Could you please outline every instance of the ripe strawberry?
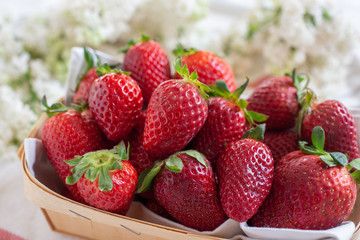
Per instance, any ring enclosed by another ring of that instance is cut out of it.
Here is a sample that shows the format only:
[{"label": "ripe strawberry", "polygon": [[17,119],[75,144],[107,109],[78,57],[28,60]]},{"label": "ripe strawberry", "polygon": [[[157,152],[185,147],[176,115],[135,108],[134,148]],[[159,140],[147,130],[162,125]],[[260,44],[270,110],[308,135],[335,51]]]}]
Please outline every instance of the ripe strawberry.
[{"label": "ripe strawberry", "polygon": [[165,160],[156,162],[152,168],[148,168],[139,178],[138,189],[138,193],[148,189],[151,182],[155,182],[153,186],[155,197],[159,204],[165,208],[171,215],[183,225],[202,231],[210,231],[214,229],[224,222],[227,218],[221,207],[214,174],[211,166],[207,159],[201,154],[194,150],[189,150],[176,153]]},{"label": "ripe strawberry", "polygon": [[172,221],[176,221],[160,204],[155,200],[157,199],[151,199],[147,201],[146,206],[148,209],[159,215]]},{"label": "ripe strawberry", "polygon": [[229,143],[222,152],[217,163],[217,175],[219,179],[219,190],[221,202],[223,208],[228,217],[240,222],[246,221],[254,215],[270,191],[273,177],[274,163],[270,150],[265,144],[250,138],[244,139]]},{"label": "ripe strawberry", "polygon": [[233,93],[230,93],[225,82],[216,81],[216,86],[211,86],[214,91],[210,95],[219,96],[221,97],[210,97],[208,103],[208,116],[204,125],[200,131],[192,141],[192,148],[197,150],[205,155],[215,169],[217,158],[226,144],[240,139],[250,127],[250,123],[254,123],[253,120],[262,121],[266,120],[265,116],[259,116],[259,114],[247,111],[243,106],[244,100],[239,99],[246,87],[248,81]]},{"label": "ripe strawberry", "polygon": [[295,70],[291,79],[289,76],[267,78],[262,84],[257,87],[248,99],[248,103],[247,109],[268,115],[269,117],[266,122],[267,130],[285,130],[294,127],[300,108],[299,99],[302,97],[303,91],[300,85],[306,79],[301,75],[296,75]]},{"label": "ripe strawberry", "polygon": [[115,142],[119,142],[126,137],[137,123],[138,117],[142,108],[143,100],[141,91],[138,85],[130,76],[126,75],[126,72],[110,70],[111,69],[107,66],[98,70],[106,74],[95,80],[90,90],[89,102],[89,106],[95,118],[97,123],[109,139]]},{"label": "ripe strawberry", "polygon": [[81,195],[87,203],[91,206],[104,210],[125,215],[128,210],[133,199],[138,177],[135,169],[129,161],[129,153],[123,141],[115,148],[111,150],[102,150],[94,152],[90,152],[65,162],[71,166],[72,166],[72,175],[68,176],[66,179],[67,184],[76,185]]},{"label": "ripe strawberry", "polygon": [[[300,142],[300,149],[304,152],[296,151],[284,157],[279,161],[275,168],[272,190],[258,211],[250,221],[250,225],[261,227],[288,228],[322,230],[332,228],[339,225],[348,218],[354,205],[356,197],[356,185],[354,180],[347,170],[353,167],[352,163],[348,164],[347,158],[344,154],[337,152],[328,153],[323,150],[325,137],[322,127],[315,127],[312,135],[313,147],[305,146],[308,142]],[[360,161],[360,159],[352,161],[358,165]],[[353,174],[359,176],[358,172]]]},{"label": "ripe strawberry", "polygon": [[301,138],[306,141],[310,141],[312,129],[316,126],[321,126],[324,130],[326,134],[325,150],[342,152],[348,155],[350,161],[360,156],[357,140],[357,134],[353,118],[345,106],[341,103],[335,100],[328,100],[318,104],[313,104],[311,114],[304,116],[301,134]]},{"label": "ripe strawberry", "polygon": [[87,65],[85,73],[79,80],[81,82],[78,82],[73,98],[73,103],[80,104],[86,103],[87,105],[89,94],[89,93],[92,83],[99,77],[97,73],[97,63],[95,63],[95,59],[93,58],[93,54],[84,46],[83,51],[84,49],[84,57]]},{"label": "ripe strawberry", "polygon": [[298,139],[296,134],[294,131],[290,131],[274,132],[266,131],[264,135],[264,138],[262,142],[266,144],[269,148],[271,151],[274,160],[274,164],[275,164],[284,156],[291,152],[295,151],[299,149],[298,144]]},{"label": "ripe strawberry", "polygon": [[198,51],[194,49],[184,49],[181,45],[177,45],[179,46],[173,51],[175,55],[182,58],[182,65],[188,64],[187,65],[190,72],[197,71],[199,81],[207,85],[215,85],[215,81],[221,79],[226,83],[231,92],[236,89],[235,77],[233,71],[231,67],[225,60],[214,54],[210,52],[206,51]]},{"label": "ripe strawberry", "polygon": [[56,172],[77,200],[83,203],[83,200],[76,187],[66,184],[65,180],[67,176],[71,174],[71,168],[64,162],[73,158],[78,155],[81,155],[87,152],[103,149],[109,147],[108,141],[97,125],[89,110],[84,111],[80,113],[74,110],[67,108],[60,103],[56,103],[49,107],[46,102],[46,98],[44,96],[43,103],[50,118],[45,123],[42,129],[42,137],[41,139],[45,150],[50,161],[54,167]]},{"label": "ripe strawberry", "polygon": [[145,105],[147,104],[153,92],[159,84],[166,80],[171,79],[170,64],[167,55],[165,51],[161,45],[145,36],[142,36],[141,40],[137,42],[133,41],[129,41],[127,48],[122,51],[126,53],[124,59],[124,70],[131,72],[131,76],[139,85],[142,91],[143,96]]},{"label": "ripe strawberry", "polygon": [[198,132],[201,128],[206,120],[208,109],[207,103],[202,95],[205,95],[204,89],[210,90],[207,86],[195,80],[197,76],[195,71],[189,77],[189,72],[186,65],[181,68],[181,61],[179,58],[175,67],[178,72],[185,78],[181,80],[168,80],[159,85],[154,92],[150,100],[147,111],[147,115],[145,125],[143,145],[146,151],[151,155],[158,158],[164,158],[184,148]]}]

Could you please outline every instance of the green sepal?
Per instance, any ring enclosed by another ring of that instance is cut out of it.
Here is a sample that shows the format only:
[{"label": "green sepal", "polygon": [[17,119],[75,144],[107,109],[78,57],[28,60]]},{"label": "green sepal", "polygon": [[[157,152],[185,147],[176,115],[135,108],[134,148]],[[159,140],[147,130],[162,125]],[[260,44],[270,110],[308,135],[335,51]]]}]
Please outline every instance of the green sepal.
[{"label": "green sepal", "polygon": [[255,125],[257,126],[253,127],[247,131],[245,133],[242,137],[241,139],[250,138],[258,141],[262,141],[264,139],[264,135],[266,128],[266,124],[261,124],[259,125]]},{"label": "green sepal", "polygon": [[339,164],[342,166],[347,166],[348,164],[348,159],[346,155],[340,152],[330,152],[330,156]]},{"label": "green sepal", "polygon": [[94,59],[92,55],[88,49],[87,49],[85,45],[83,46],[84,56],[87,66],[86,71],[87,71],[96,66]]},{"label": "green sepal", "polygon": [[194,158],[200,163],[207,168],[208,168],[208,166],[205,160],[205,158],[203,154],[195,150],[186,150],[184,151],[178,152],[178,154],[182,154],[180,153],[186,154]]},{"label": "green sepal", "polygon": [[42,99],[42,104],[45,108],[45,112],[47,113],[48,117],[51,117],[59,113],[65,112],[72,109],[59,102],[57,102],[49,106],[47,102],[46,96],[44,95]]},{"label": "green sepal", "polygon": [[355,159],[350,162],[349,161],[349,165],[353,168],[358,169],[356,170],[360,170],[360,158],[356,158],[358,159]]},{"label": "green sepal", "polygon": [[176,47],[173,51],[173,54],[177,57],[181,57],[189,55],[191,55],[197,52],[198,50],[194,48],[184,48],[182,44],[180,43],[178,43]]},{"label": "green sepal", "polygon": [[318,157],[330,167],[334,167],[338,165],[339,164],[335,161],[334,160],[330,155],[321,155]]},{"label": "green sepal", "polygon": [[183,164],[181,159],[175,155],[171,155],[168,159],[165,160],[165,167],[171,171],[175,173],[178,173],[182,171],[184,165]]},{"label": "green sepal", "polygon": [[124,142],[125,141],[121,141],[115,148],[118,154],[118,155],[121,160],[129,160],[130,144],[127,145],[127,148],[126,146]]},{"label": "green sepal", "polygon": [[162,160],[158,161],[156,161],[153,165],[149,167],[140,173],[138,180],[136,191],[136,193],[142,193],[147,191],[152,185],[154,179],[160,171],[163,165],[164,165],[164,161]]},{"label": "green sepal", "polygon": [[243,84],[233,92],[233,96],[237,99],[241,98],[240,97],[246,89],[248,85],[249,81],[249,79],[250,78],[246,77],[246,80],[244,84]]},{"label": "green sepal", "polygon": [[75,158],[70,160],[66,161],[67,164],[72,167],[78,165],[82,159],[84,157],[82,156],[76,156]]},{"label": "green sepal", "polygon": [[99,173],[99,169],[98,168],[90,167],[88,170],[87,172],[86,170],[85,177],[92,182],[95,181],[95,180],[97,177]]},{"label": "green sepal", "polygon": [[353,177],[353,178],[356,183],[356,184],[360,184],[360,171],[358,170],[355,171],[349,174]]},{"label": "green sepal", "polygon": [[312,132],[311,138],[313,146],[317,149],[322,150],[324,149],[325,139],[325,133],[323,129],[320,127],[318,126],[314,128]]},{"label": "green sepal", "polygon": [[299,141],[298,144],[299,144],[299,148],[302,152],[307,154],[310,155],[314,155],[318,156],[324,153],[313,147],[307,146],[305,146],[309,143],[305,141]]},{"label": "green sepal", "polygon": [[99,77],[109,73],[113,73],[120,74],[130,75],[131,73],[129,72],[123,71],[119,69],[112,69],[110,65],[106,63],[102,66],[100,66],[98,67],[96,72]]},{"label": "green sepal", "polygon": [[247,110],[247,112],[248,116],[254,120],[256,122],[260,123],[265,122],[268,118],[268,116],[264,114],[252,111]]},{"label": "green sepal", "polygon": [[127,43],[125,47],[120,48],[118,51],[118,53],[125,53],[134,45],[140,42],[145,42],[150,40],[152,38],[148,37],[150,36],[142,35],[140,39],[135,41],[134,39],[130,39]]},{"label": "green sepal", "polygon": [[101,166],[99,170],[99,182],[98,180],[99,189],[102,191],[108,191],[112,190],[113,184],[113,182],[108,169],[104,166]]},{"label": "green sepal", "polygon": [[66,183],[70,185],[72,185],[76,183],[82,176],[89,167],[89,164],[85,164],[81,163],[71,169],[72,175],[67,176],[66,179]]}]

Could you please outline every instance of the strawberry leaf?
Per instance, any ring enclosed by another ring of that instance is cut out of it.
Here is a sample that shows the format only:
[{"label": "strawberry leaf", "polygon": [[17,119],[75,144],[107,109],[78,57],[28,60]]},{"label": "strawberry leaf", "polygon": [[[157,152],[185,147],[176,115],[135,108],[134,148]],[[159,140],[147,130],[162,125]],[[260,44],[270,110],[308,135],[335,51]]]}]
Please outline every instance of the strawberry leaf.
[{"label": "strawberry leaf", "polygon": [[233,92],[234,97],[237,99],[241,98],[240,97],[247,87],[249,82],[249,78],[247,76],[246,78],[246,82],[243,84]]},{"label": "strawberry leaf", "polygon": [[130,75],[132,73],[124,71],[117,69],[112,69],[110,65],[106,63],[102,66],[99,66],[97,69],[96,73],[99,77],[109,73],[113,73],[120,74]]},{"label": "strawberry leaf", "polygon": [[178,153],[183,153],[188,155],[194,158],[204,166],[207,168],[208,168],[208,166],[205,160],[204,155],[199,152],[195,150],[188,150],[184,151]]},{"label": "strawberry leaf", "polygon": [[254,121],[259,122],[263,122],[267,120],[268,116],[257,112],[251,111],[247,111],[248,114]]},{"label": "strawberry leaf", "polygon": [[128,144],[127,149],[124,142],[125,141],[122,141],[116,146],[116,150],[120,159],[123,160],[129,160],[129,154],[130,144]]},{"label": "strawberry leaf", "polygon": [[299,145],[299,149],[303,152],[310,155],[314,155],[318,156],[322,154],[322,152],[315,148],[313,147],[307,146],[305,146],[309,143],[305,141],[299,141],[298,143]]},{"label": "strawberry leaf", "polygon": [[156,177],[164,163],[164,161],[157,161],[151,166],[146,169],[140,173],[138,180],[136,193],[140,193],[145,192],[152,186],[152,183],[155,177]]},{"label": "strawberry leaf", "polygon": [[342,166],[344,166],[348,165],[348,159],[345,154],[338,152],[331,152],[330,155],[336,162]]},{"label": "strawberry leaf", "polygon": [[101,166],[99,172],[99,189],[102,191],[108,191],[112,190],[113,186],[113,182],[109,172],[107,168],[105,166]]},{"label": "strawberry leaf", "polygon": [[51,117],[59,113],[65,112],[71,109],[72,108],[67,107],[63,104],[59,102],[57,102],[53,104],[50,106],[48,105],[46,95],[44,95],[42,99],[42,104],[45,108],[45,112],[47,113],[48,117]]},{"label": "strawberry leaf", "polygon": [[221,80],[216,80],[215,84],[215,88],[213,89],[217,89],[221,91],[221,92],[230,93],[230,91],[225,81]]},{"label": "strawberry leaf", "polygon": [[95,181],[96,177],[97,178],[99,171],[99,169],[97,168],[92,167],[87,170],[89,171],[86,171],[85,176],[86,178],[92,182]]},{"label": "strawberry leaf", "polygon": [[85,164],[81,163],[71,169],[72,175],[67,176],[66,179],[66,183],[70,185],[72,185],[76,183],[83,175],[88,168],[89,166],[89,164]]},{"label": "strawberry leaf", "polygon": [[325,139],[325,133],[323,129],[321,127],[317,126],[313,128],[312,135],[311,134],[312,143],[316,149],[317,148],[319,151],[323,151],[324,147]]},{"label": "strawberry leaf", "polygon": [[178,43],[176,47],[173,51],[173,54],[177,57],[182,57],[187,55],[191,55],[197,52],[198,50],[194,48],[184,48],[182,44]]},{"label": "strawberry leaf", "polygon": [[358,159],[355,159],[350,162],[349,163],[350,166],[356,169],[360,170],[360,158],[356,158]]},{"label": "strawberry leaf", "polygon": [[327,164],[328,166],[333,167],[337,166],[339,164],[329,155],[321,155],[319,156],[321,160]]},{"label": "strawberry leaf", "polygon": [[266,127],[266,124],[261,124],[254,127],[253,127],[247,131],[245,133],[242,137],[241,139],[250,138],[258,141],[262,141],[264,139],[264,135]]},{"label": "strawberry leaf", "polygon": [[356,184],[360,184],[360,171],[358,170],[355,171],[349,174],[353,177],[354,181],[355,179]]},{"label": "strawberry leaf", "polygon": [[86,61],[87,65],[87,70],[89,70],[94,67],[95,67],[95,62],[93,56],[90,52],[86,47],[87,46],[83,46],[84,53],[84,57]]},{"label": "strawberry leaf", "polygon": [[181,172],[183,168],[183,164],[181,159],[175,155],[171,155],[166,161],[165,159],[165,167],[171,171],[175,173]]},{"label": "strawberry leaf", "polygon": [[195,80],[199,77],[198,76],[197,71],[193,71],[191,75],[190,74],[190,79]]}]

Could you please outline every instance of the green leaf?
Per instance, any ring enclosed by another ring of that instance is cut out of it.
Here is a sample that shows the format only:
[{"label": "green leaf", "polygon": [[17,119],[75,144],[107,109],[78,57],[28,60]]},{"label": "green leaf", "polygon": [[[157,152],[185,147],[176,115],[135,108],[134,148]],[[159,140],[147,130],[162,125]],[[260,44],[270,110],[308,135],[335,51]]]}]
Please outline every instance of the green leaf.
[{"label": "green leaf", "polygon": [[330,155],[334,160],[342,166],[344,166],[348,165],[348,159],[346,155],[342,153],[338,152],[331,152]]},{"label": "green leaf", "polygon": [[338,163],[335,161],[333,159],[330,155],[321,155],[319,156],[322,161],[325,162],[328,166],[333,167],[337,166]]},{"label": "green leaf", "polygon": [[145,192],[152,186],[152,183],[155,177],[156,177],[164,163],[164,161],[157,161],[151,166],[146,169],[142,172],[140,174],[138,180],[136,193],[140,193]]},{"label": "green leaf", "polygon": [[180,43],[178,43],[175,49],[172,51],[175,56],[178,57],[182,57],[187,55],[191,55],[197,52],[198,50],[194,48],[184,48],[182,44]]},{"label": "green leaf", "polygon": [[356,169],[360,170],[360,158],[356,158],[358,159],[355,159],[350,162],[349,163],[350,166]]},{"label": "green leaf", "polygon": [[99,183],[99,189],[102,191],[108,191],[112,190],[113,186],[113,182],[108,169],[104,166],[102,166],[101,168],[100,166]]},{"label": "green leaf", "polygon": [[139,41],[144,42],[149,41],[151,38],[149,36],[143,35],[141,36],[141,40]]},{"label": "green leaf", "polygon": [[266,124],[261,124],[254,127],[245,132],[241,139],[250,138],[258,141],[262,141],[264,139],[264,135],[266,127]]},{"label": "green leaf", "polygon": [[350,173],[354,180],[355,180],[356,184],[360,184],[360,171],[358,170],[355,171],[351,173]]},{"label": "green leaf", "polygon": [[263,114],[252,111],[247,110],[247,112],[251,118],[255,121],[259,123],[264,122],[267,120],[268,116]]},{"label": "green leaf", "polygon": [[182,62],[181,58],[177,58],[175,62],[175,63],[174,67],[177,73],[181,75],[182,63]]},{"label": "green leaf", "polygon": [[129,160],[129,151],[130,145],[129,143],[127,147],[126,148],[124,141],[121,141],[116,147],[117,152],[120,158],[120,159],[125,160]]},{"label": "green leaf", "polygon": [[205,160],[204,155],[199,152],[195,150],[185,150],[187,151],[182,151],[178,153],[183,153],[188,155],[194,158],[204,166],[207,168],[208,168],[208,166]]},{"label": "green leaf", "polygon": [[83,156],[75,156],[75,158],[70,160],[65,161],[65,163],[66,163],[70,166],[72,166],[70,167],[78,165],[83,158]]},{"label": "green leaf", "polygon": [[215,88],[223,92],[231,93],[230,92],[230,91],[225,81],[223,80],[216,80],[215,84]]},{"label": "green leaf", "polygon": [[181,75],[185,77],[189,77],[189,72],[187,64],[185,63],[181,70],[182,74]]},{"label": "green leaf", "polygon": [[123,170],[123,166],[120,161],[114,161],[114,162],[111,168],[109,169],[111,170],[115,170],[120,169],[118,170]]},{"label": "green leaf", "polygon": [[88,49],[87,50],[86,46],[83,46],[84,54],[85,59],[87,64],[87,71],[94,67],[95,67],[95,63],[92,55]]},{"label": "green leaf", "polygon": [[181,172],[182,168],[183,168],[183,164],[181,159],[175,155],[171,155],[166,161],[165,159],[165,167],[171,171],[176,173]]},{"label": "green leaf", "polygon": [[239,99],[237,102],[239,103],[237,104],[240,108],[244,110],[247,106],[248,104],[248,102],[244,99]]},{"label": "green leaf", "polygon": [[247,87],[249,82],[249,78],[247,76],[246,78],[246,82],[243,84],[233,92],[234,97],[237,99],[241,98],[240,97]]},{"label": "green leaf", "polygon": [[90,181],[92,182],[95,181],[95,180],[98,176],[99,170],[98,168],[90,167],[88,170],[87,172],[86,170],[85,177],[86,178]]},{"label": "green leaf", "polygon": [[191,75],[190,74],[190,79],[195,80],[199,77],[198,76],[197,71],[193,71]]},{"label": "green leaf", "polygon": [[312,143],[314,146],[316,148],[321,151],[323,151],[325,142],[325,133],[322,127],[318,126],[317,126],[313,128],[312,135],[311,134]]},{"label": "green leaf", "polygon": [[77,165],[71,169],[72,175],[67,176],[66,181],[67,184],[72,185],[76,183],[83,175],[86,170],[88,169],[89,165],[90,164],[81,164]]},{"label": "green leaf", "polygon": [[312,147],[306,146],[308,143],[305,141],[300,141],[298,142],[299,144],[299,149],[303,152],[310,155],[314,155],[318,156],[323,154],[323,152],[322,152],[317,149]]}]

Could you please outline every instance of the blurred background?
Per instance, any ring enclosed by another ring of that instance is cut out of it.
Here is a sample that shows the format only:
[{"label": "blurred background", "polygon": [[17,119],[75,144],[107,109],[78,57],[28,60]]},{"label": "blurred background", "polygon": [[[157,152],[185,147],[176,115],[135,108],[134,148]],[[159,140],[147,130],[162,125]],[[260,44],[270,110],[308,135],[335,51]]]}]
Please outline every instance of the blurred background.
[{"label": "blurred background", "polygon": [[270,74],[282,75],[296,68],[298,72],[309,74],[311,80],[310,87],[314,89],[320,99],[338,99],[355,112],[360,110],[360,0],[259,0],[255,1],[237,0],[95,0],[12,0],[1,2],[0,13],[0,160],[2,166],[0,170],[0,192],[4,193],[0,199],[0,240],[5,235],[3,229],[27,239],[74,239],[51,231],[39,208],[25,199],[20,166],[16,153],[19,147],[42,112],[40,100],[45,93],[50,103],[54,102],[65,95],[65,86],[71,47],[84,45],[100,50],[121,60],[123,56],[117,52],[131,38],[137,39],[144,33],[160,42],[173,62],[172,51],[179,42],[186,46],[211,51],[222,57],[232,66],[237,78],[238,85],[244,82],[246,76],[250,77],[250,84],[253,88],[262,76]]}]

